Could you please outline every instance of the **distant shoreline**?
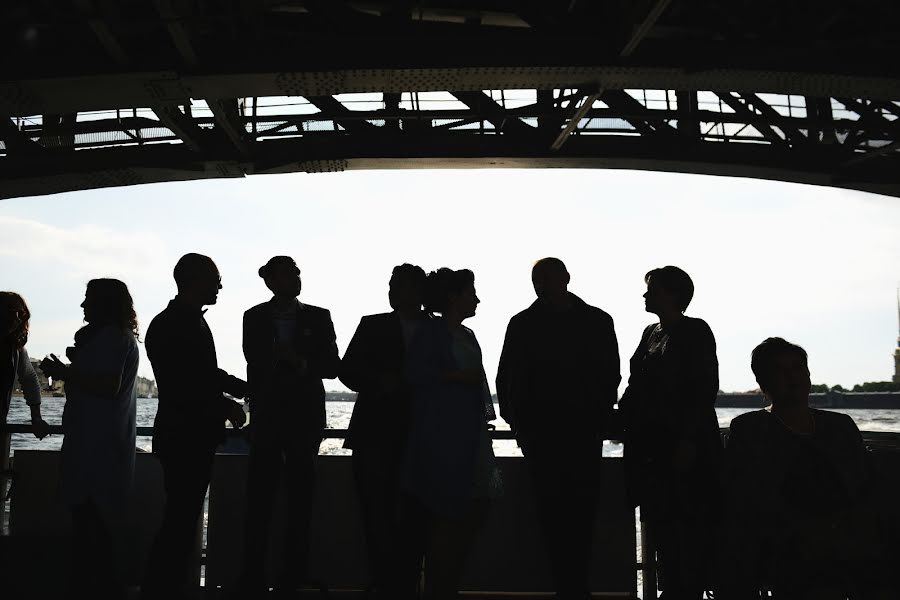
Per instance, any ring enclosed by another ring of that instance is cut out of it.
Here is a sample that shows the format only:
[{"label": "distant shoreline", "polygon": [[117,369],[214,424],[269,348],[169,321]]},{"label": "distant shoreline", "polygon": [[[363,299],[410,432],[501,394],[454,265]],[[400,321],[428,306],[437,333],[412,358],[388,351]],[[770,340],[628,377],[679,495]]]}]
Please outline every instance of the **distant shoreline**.
[{"label": "distant shoreline", "polygon": [[[810,406],[814,408],[873,409],[900,409],[900,392],[838,392],[831,391],[823,393],[810,393]],[[769,404],[762,393],[720,393],[717,398],[716,407],[723,408],[764,408]]]}]

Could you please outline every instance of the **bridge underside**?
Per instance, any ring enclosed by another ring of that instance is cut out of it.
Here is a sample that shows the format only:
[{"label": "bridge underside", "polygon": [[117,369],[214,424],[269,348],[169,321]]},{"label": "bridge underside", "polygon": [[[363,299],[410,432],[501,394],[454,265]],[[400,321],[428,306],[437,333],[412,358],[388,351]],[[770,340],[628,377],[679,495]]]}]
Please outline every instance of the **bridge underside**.
[{"label": "bridge underside", "polygon": [[47,3],[13,0],[0,5],[0,54],[6,58],[0,77],[0,198],[155,182],[293,172],[312,173],[371,168],[547,167],[640,169],[752,177],[842,187],[900,196],[900,32],[900,3],[888,0],[793,2],[788,9],[781,0],[724,3],[713,0],[656,0],[652,2],[515,2],[493,1],[397,2],[160,0],[136,3],[96,0]]}]

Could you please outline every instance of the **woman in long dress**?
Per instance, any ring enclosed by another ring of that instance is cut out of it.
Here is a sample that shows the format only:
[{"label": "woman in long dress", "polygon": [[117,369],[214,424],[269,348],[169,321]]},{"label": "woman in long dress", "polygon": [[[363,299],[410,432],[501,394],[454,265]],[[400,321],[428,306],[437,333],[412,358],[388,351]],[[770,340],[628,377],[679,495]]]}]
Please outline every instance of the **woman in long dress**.
[{"label": "woman in long dress", "polygon": [[709,566],[716,512],[719,505],[719,466],[721,458],[721,443],[715,406],[718,389],[718,366],[714,336],[706,321],[684,315],[693,296],[694,286],[688,274],[675,266],[666,266],[646,273],[646,311],[658,315],[659,322],[647,326],[630,362],[631,370],[628,387],[620,401],[620,409],[624,411],[626,427],[625,462],[629,496],[641,509],[641,518],[647,525],[657,551],[658,571],[665,598],[698,599],[710,586],[711,570]]},{"label": "woman in long dress", "polygon": [[66,401],[63,416],[64,439],[62,449],[61,483],[63,498],[71,513],[73,530],[72,592],[77,596],[88,590],[94,595],[111,596],[116,586],[111,522],[123,511],[133,480],[135,457],[136,392],[135,387],[139,357],[137,343],[138,329],[132,298],[125,284],[116,279],[95,279],[88,283],[82,306],[86,323],[75,335],[75,345],[66,350],[72,364],[66,365],[54,355],[42,361],[41,368],[48,376],[65,381]]},{"label": "woman in long dress", "polygon": [[496,418],[482,363],[481,351],[474,333],[461,322],[474,315],[479,302],[474,285],[474,274],[468,270],[453,271],[445,268],[429,274],[426,282],[425,309],[441,316],[422,323],[413,338],[408,355],[408,374],[413,392],[411,427],[404,477],[404,486],[423,516],[422,531],[425,542],[426,595],[433,600],[455,598],[466,561],[477,534],[484,522],[490,500],[501,493],[501,483],[489,434],[488,422]]}]

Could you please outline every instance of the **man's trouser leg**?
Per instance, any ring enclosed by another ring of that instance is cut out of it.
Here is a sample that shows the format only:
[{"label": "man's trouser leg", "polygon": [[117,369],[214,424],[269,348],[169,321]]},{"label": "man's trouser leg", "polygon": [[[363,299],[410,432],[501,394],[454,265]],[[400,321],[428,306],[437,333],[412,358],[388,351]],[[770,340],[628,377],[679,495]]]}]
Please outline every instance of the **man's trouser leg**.
[{"label": "man's trouser leg", "polygon": [[276,437],[263,430],[258,430],[253,433],[248,462],[245,515],[243,571],[241,585],[248,588],[263,588],[266,584],[266,567],[272,516],[283,470],[284,460],[283,453]]},{"label": "man's trouser leg", "polygon": [[189,583],[188,574],[198,526],[211,476],[214,451],[158,455],[162,466],[166,498],[162,522],[151,551],[144,580],[143,593],[144,598],[169,597],[178,597]]}]

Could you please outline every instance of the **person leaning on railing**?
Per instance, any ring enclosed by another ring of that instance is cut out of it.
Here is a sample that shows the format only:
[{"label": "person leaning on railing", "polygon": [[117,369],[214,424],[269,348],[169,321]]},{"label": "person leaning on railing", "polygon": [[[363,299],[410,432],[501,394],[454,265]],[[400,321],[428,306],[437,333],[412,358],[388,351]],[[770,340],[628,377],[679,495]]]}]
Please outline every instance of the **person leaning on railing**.
[{"label": "person leaning on railing", "polygon": [[26,403],[30,408],[33,433],[39,440],[49,434],[49,426],[41,415],[41,403],[40,384],[25,347],[28,337],[30,317],[30,312],[23,298],[15,292],[1,291],[0,296],[0,356],[0,411],[0,425],[5,425],[16,380],[20,383]]},{"label": "person leaning on railing", "polygon": [[870,469],[862,437],[851,416],[808,407],[811,383],[805,350],[780,338],[768,338],[753,350],[751,367],[770,407],[741,415],[731,421],[727,440],[724,476],[725,497],[719,571],[720,593],[716,598],[736,599],[757,598],[760,588],[772,589],[779,598],[826,600],[832,598],[880,598],[897,597],[882,594],[879,523],[872,502]]}]

